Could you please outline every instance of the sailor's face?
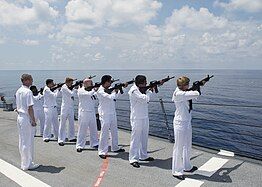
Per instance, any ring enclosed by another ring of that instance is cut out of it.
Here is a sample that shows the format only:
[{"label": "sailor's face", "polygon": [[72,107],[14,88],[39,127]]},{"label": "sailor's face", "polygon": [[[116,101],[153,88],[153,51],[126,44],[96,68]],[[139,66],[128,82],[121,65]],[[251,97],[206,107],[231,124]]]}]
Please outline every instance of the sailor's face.
[{"label": "sailor's face", "polygon": [[71,87],[73,85],[73,81],[69,81],[71,82],[66,83],[68,87]]}]

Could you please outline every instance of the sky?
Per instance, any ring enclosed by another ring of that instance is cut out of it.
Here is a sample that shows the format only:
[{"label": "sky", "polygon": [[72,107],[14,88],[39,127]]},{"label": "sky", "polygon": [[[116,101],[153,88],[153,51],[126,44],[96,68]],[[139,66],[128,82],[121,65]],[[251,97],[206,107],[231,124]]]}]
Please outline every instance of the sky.
[{"label": "sky", "polygon": [[140,0],[17,0],[0,0],[0,70],[77,70],[100,69],[262,69],[262,0]]}]

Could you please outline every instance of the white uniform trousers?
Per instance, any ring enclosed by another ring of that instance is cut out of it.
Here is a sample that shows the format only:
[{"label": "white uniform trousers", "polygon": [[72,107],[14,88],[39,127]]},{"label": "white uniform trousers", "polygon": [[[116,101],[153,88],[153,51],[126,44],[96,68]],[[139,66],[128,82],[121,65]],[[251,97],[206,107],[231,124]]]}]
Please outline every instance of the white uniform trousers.
[{"label": "white uniform trousers", "polygon": [[60,121],[58,137],[58,142],[64,142],[66,138],[66,123],[67,119],[69,120],[68,133],[68,139],[70,140],[75,139],[75,135],[74,118],[74,108],[68,108],[65,107],[61,108]]},{"label": "white uniform trousers", "polygon": [[129,162],[131,163],[140,161],[138,160],[140,159],[146,159],[148,158],[147,147],[148,141],[149,123],[149,118],[144,118],[146,119],[132,119],[130,120],[132,129],[131,135],[131,139],[129,157]]},{"label": "white uniform trousers", "polygon": [[43,136],[43,140],[50,139],[51,137],[51,124],[53,127],[55,139],[56,138],[58,137],[58,117],[57,108],[55,107],[50,107],[48,108],[44,108],[45,118],[45,123]]},{"label": "white uniform trousers", "polygon": [[184,170],[188,170],[192,169],[192,166],[190,160],[191,151],[192,145],[192,130],[191,121],[175,121],[173,122],[174,128],[174,132],[175,142],[173,150],[172,167],[172,174],[177,176],[179,175],[183,175]]},{"label": "white uniform trousers", "polygon": [[79,125],[77,137],[77,141],[76,146],[77,150],[79,148],[83,149],[84,148],[86,143],[87,130],[89,127],[90,137],[90,147],[93,147],[98,145],[98,135],[97,128],[96,117],[94,112],[83,111],[79,111],[79,118],[78,116]]},{"label": "white uniform trousers", "polygon": [[[45,122],[45,118],[44,109],[37,109],[39,110],[34,110],[34,114],[36,122],[38,122],[39,120],[40,126],[40,135],[43,135]],[[35,135],[37,130],[35,127]]]},{"label": "white uniform trousers", "polygon": [[30,122],[29,116],[26,114],[19,114],[17,118],[17,122],[19,134],[19,150],[21,157],[21,169],[26,170],[29,168],[33,161],[34,145],[34,137],[35,127],[32,126]]},{"label": "white uniform trousers", "polygon": [[100,116],[101,125],[101,129],[99,142],[98,153],[100,155],[106,155],[108,151],[109,132],[109,128],[110,129],[112,142],[111,150],[114,151],[115,151],[119,150],[118,141],[118,134],[117,123],[117,119],[116,115],[112,114],[114,115],[108,115]]}]

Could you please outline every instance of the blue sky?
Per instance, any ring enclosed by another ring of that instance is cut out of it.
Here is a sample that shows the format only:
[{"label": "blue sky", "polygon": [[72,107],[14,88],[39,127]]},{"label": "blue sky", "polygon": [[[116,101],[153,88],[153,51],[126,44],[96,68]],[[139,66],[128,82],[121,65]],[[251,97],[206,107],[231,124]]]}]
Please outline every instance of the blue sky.
[{"label": "blue sky", "polygon": [[143,69],[162,68],[185,69],[189,68],[210,69],[262,69],[262,13],[262,0],[214,0],[167,0],[163,1],[157,0],[75,0],[68,1],[58,0],[0,0],[0,61],[1,69]]}]

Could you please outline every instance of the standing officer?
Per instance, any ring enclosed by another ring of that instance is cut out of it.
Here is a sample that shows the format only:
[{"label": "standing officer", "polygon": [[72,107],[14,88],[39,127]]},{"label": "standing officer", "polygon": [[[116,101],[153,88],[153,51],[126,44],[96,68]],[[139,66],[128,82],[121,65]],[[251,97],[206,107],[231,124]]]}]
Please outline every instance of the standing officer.
[{"label": "standing officer", "polygon": [[146,77],[142,75],[138,75],[135,79],[135,83],[130,89],[128,93],[129,95],[131,107],[130,105],[131,112],[130,115],[130,120],[132,129],[131,138],[129,157],[129,161],[132,166],[137,168],[141,167],[140,166],[138,162],[139,160],[146,161],[153,161],[154,159],[153,157],[149,157],[147,151],[148,135],[149,129],[148,106],[148,105],[152,91],[150,90],[146,93],[143,92],[145,91],[139,90],[146,86],[147,82],[146,81]]},{"label": "standing officer", "polygon": [[109,75],[104,75],[101,79],[101,84],[102,84],[99,88],[97,92],[97,96],[99,101],[98,111],[101,123],[101,130],[99,142],[98,153],[100,158],[105,159],[106,159],[106,155],[108,151],[108,149],[109,129],[110,129],[112,141],[112,146],[111,148],[113,152],[124,152],[125,150],[121,148],[119,148],[118,143],[117,119],[116,114],[115,104],[115,100],[119,95],[118,90],[114,90],[111,94],[109,94],[105,92],[111,85],[111,78],[113,78]]},{"label": "standing officer", "polygon": [[[37,122],[39,119],[40,125],[40,135],[43,136],[44,127],[45,121],[45,117],[43,105],[44,101],[43,95],[38,91],[36,86],[32,85],[30,88],[31,92],[32,90],[34,103],[33,107],[34,111],[35,119]],[[36,136],[36,131],[35,134]]]},{"label": "standing officer", "polygon": [[19,150],[21,157],[21,169],[24,170],[30,170],[35,169],[40,166],[39,165],[33,163],[34,145],[34,136],[36,123],[35,120],[33,106],[34,105],[33,100],[33,96],[31,91],[29,88],[32,84],[33,80],[32,76],[28,74],[23,74],[21,77],[22,85],[17,91],[15,97],[16,95],[17,114],[18,112],[17,122],[19,134]]},{"label": "standing officer", "polygon": [[44,104],[45,122],[43,137],[43,140],[48,143],[51,137],[51,124],[53,127],[55,138],[56,140],[58,137],[58,119],[57,104],[56,99],[59,95],[59,89],[57,89],[53,91],[51,90],[55,85],[52,79],[47,79],[46,81],[46,85],[43,91],[44,100]]},{"label": "standing officer", "polygon": [[89,87],[93,86],[93,83],[91,79],[86,79],[83,81],[83,85],[82,87],[78,89],[79,107],[78,112],[79,130],[78,128],[77,141],[76,146],[77,152],[82,152],[85,146],[87,133],[87,129],[89,128],[90,136],[90,147],[98,149],[98,136],[96,120],[95,109],[95,99],[94,95],[96,90]]},{"label": "standing officer", "polygon": [[190,79],[187,77],[183,76],[177,79],[177,87],[173,94],[172,100],[175,104],[176,108],[174,119],[173,121],[175,142],[173,152],[172,168],[172,172],[173,176],[183,181],[185,178],[183,175],[184,171],[188,172],[192,172],[198,169],[196,166],[192,166],[190,160],[190,155],[192,144],[192,140],[191,111],[189,103],[190,100],[195,99],[200,95],[199,91],[188,91]]},{"label": "standing officer", "polygon": [[58,139],[58,143],[60,146],[64,146],[64,144],[66,137],[66,123],[67,119],[69,120],[68,133],[68,140],[71,142],[76,142],[75,134],[74,121],[74,97],[76,93],[76,89],[72,88],[73,83],[74,79],[67,77],[64,84],[61,89],[62,96],[62,100],[60,118],[59,132]]}]

